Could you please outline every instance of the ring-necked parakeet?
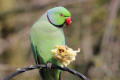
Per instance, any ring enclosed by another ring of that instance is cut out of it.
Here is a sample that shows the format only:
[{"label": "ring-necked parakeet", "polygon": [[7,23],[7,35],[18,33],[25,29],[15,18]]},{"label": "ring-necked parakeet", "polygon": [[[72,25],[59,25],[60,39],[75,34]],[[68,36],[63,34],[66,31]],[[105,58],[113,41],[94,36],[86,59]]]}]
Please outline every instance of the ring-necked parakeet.
[{"label": "ring-necked parakeet", "polygon": [[[60,65],[60,64],[53,56],[51,52],[51,50],[55,48],[56,45],[65,45],[65,40],[64,35],[63,28],[62,28],[64,24],[69,25],[71,22],[71,17],[70,19],[71,15],[70,13],[66,8],[62,7],[54,7],[56,8],[49,9],[46,13],[42,15],[40,19],[33,25],[30,31],[30,39],[31,43],[34,56],[34,57],[36,64],[42,64],[50,62],[55,64]],[[59,76],[61,71],[59,70],[40,70],[40,73],[43,79],[44,80],[59,80],[60,77]]]}]

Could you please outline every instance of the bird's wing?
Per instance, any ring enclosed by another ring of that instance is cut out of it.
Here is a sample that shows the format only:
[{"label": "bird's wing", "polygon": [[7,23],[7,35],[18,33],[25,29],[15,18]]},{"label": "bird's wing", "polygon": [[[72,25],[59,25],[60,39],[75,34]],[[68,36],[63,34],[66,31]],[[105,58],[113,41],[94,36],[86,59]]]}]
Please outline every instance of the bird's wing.
[{"label": "bird's wing", "polygon": [[44,63],[43,59],[39,56],[38,55],[37,45],[36,47],[32,42],[31,40],[31,45],[33,53],[34,59],[36,63],[36,64],[40,64]]}]

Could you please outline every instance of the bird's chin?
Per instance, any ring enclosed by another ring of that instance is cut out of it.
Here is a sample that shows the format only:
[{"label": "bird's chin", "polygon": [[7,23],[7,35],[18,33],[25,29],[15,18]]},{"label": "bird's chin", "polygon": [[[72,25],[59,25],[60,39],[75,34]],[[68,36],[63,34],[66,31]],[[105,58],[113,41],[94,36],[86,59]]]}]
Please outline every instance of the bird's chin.
[{"label": "bird's chin", "polygon": [[64,22],[63,24],[59,25],[52,24],[55,25],[53,26],[60,28],[65,27],[63,26],[67,23]]},{"label": "bird's chin", "polygon": [[61,25],[53,25],[59,28],[62,28],[63,27],[65,23]]}]

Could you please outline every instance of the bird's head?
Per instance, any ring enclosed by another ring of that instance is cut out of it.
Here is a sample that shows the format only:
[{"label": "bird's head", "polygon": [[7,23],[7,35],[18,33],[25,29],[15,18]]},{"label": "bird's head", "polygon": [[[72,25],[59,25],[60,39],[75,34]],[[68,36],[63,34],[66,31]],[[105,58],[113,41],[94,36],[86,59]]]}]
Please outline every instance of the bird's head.
[{"label": "bird's head", "polygon": [[56,7],[54,8],[53,8],[47,11],[47,17],[50,23],[57,27],[63,27],[64,23],[65,24],[68,26],[71,22],[71,14],[70,13],[66,8],[62,7]]}]

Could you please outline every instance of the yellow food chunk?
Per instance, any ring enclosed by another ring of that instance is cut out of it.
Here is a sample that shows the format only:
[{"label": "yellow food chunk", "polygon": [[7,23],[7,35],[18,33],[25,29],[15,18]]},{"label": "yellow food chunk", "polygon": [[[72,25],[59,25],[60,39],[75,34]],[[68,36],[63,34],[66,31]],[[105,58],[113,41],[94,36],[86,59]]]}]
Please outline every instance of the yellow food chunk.
[{"label": "yellow food chunk", "polygon": [[74,61],[76,56],[79,51],[80,53],[80,49],[76,50],[72,50],[74,49],[68,47],[64,45],[58,45],[60,46],[57,45],[55,49],[51,50],[51,51],[54,56],[62,65],[62,66],[66,66],[70,64],[70,62]]}]

